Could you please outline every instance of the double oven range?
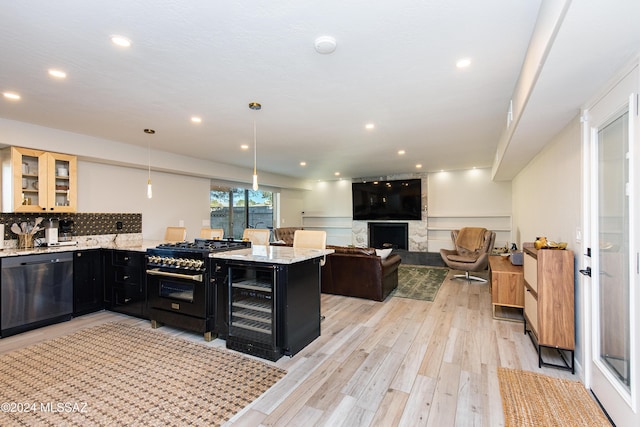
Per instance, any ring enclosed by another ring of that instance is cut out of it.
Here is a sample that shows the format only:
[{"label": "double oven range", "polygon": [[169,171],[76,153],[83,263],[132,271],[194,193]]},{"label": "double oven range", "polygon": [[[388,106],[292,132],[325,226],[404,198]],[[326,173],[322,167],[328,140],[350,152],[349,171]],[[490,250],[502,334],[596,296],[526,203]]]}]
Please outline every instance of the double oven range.
[{"label": "double oven range", "polygon": [[228,330],[228,293],[226,276],[227,272],[216,264],[215,260],[209,257],[210,253],[244,248],[250,246],[249,242],[233,240],[219,240],[197,239],[193,242],[167,243],[147,250],[147,266],[146,270],[149,314],[153,329],[165,324],[202,333],[207,342],[218,336],[226,337]]}]

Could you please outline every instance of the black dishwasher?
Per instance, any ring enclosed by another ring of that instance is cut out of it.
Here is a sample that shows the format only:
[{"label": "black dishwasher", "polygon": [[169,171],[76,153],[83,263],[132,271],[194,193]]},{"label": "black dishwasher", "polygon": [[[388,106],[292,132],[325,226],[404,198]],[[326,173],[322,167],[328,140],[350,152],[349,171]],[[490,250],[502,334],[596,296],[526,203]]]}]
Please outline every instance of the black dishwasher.
[{"label": "black dishwasher", "polygon": [[71,252],[29,255],[2,258],[1,262],[0,301],[0,336],[4,337],[47,325],[71,319],[73,307],[73,256]]}]

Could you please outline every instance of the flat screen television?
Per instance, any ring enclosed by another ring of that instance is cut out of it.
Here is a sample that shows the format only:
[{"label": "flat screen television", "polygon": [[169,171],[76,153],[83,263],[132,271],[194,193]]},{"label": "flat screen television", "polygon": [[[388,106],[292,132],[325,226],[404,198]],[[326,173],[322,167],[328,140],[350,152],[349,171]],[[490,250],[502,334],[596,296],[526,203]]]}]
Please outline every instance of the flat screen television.
[{"label": "flat screen television", "polygon": [[352,183],[353,220],[421,220],[421,179],[407,179],[403,180],[383,181],[374,181],[358,183]]}]

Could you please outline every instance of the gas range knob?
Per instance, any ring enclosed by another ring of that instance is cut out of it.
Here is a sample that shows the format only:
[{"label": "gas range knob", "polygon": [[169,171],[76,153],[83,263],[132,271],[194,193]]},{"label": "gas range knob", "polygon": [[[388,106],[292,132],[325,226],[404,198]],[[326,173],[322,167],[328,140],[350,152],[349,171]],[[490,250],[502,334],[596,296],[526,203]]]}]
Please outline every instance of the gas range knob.
[{"label": "gas range knob", "polygon": [[164,261],[163,263],[167,265],[171,265],[175,264],[175,260],[176,261],[174,258],[166,257],[165,257],[163,261]]},{"label": "gas range knob", "polygon": [[194,267],[197,268],[202,268],[204,264],[204,261],[202,260],[195,260]]}]

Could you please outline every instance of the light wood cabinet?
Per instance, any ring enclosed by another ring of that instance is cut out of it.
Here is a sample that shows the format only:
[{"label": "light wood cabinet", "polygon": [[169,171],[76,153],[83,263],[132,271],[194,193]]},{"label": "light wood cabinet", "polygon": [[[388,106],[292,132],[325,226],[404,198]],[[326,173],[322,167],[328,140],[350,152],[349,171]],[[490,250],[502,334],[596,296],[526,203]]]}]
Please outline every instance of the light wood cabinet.
[{"label": "light wood cabinet", "polygon": [[[524,259],[524,278],[525,294],[524,301],[525,333],[529,333],[538,351],[540,365],[559,367],[574,370],[575,331],[574,310],[574,256],[571,250],[561,250],[525,248]],[[542,357],[542,351],[544,347],[558,350],[563,364],[545,362]],[[570,362],[566,356],[567,352],[570,357]]]},{"label": "light wood cabinet", "polygon": [[[513,265],[507,257],[499,256],[489,256],[489,263],[491,294],[493,310],[493,317],[502,320],[522,320],[522,311],[524,304],[523,267],[521,266]],[[517,309],[518,317],[507,316],[508,311],[503,309],[506,307]],[[496,315],[497,310],[503,312],[502,315]]]},{"label": "light wood cabinet", "polygon": [[2,151],[2,212],[77,212],[77,157],[70,155],[16,147],[8,147]]}]

